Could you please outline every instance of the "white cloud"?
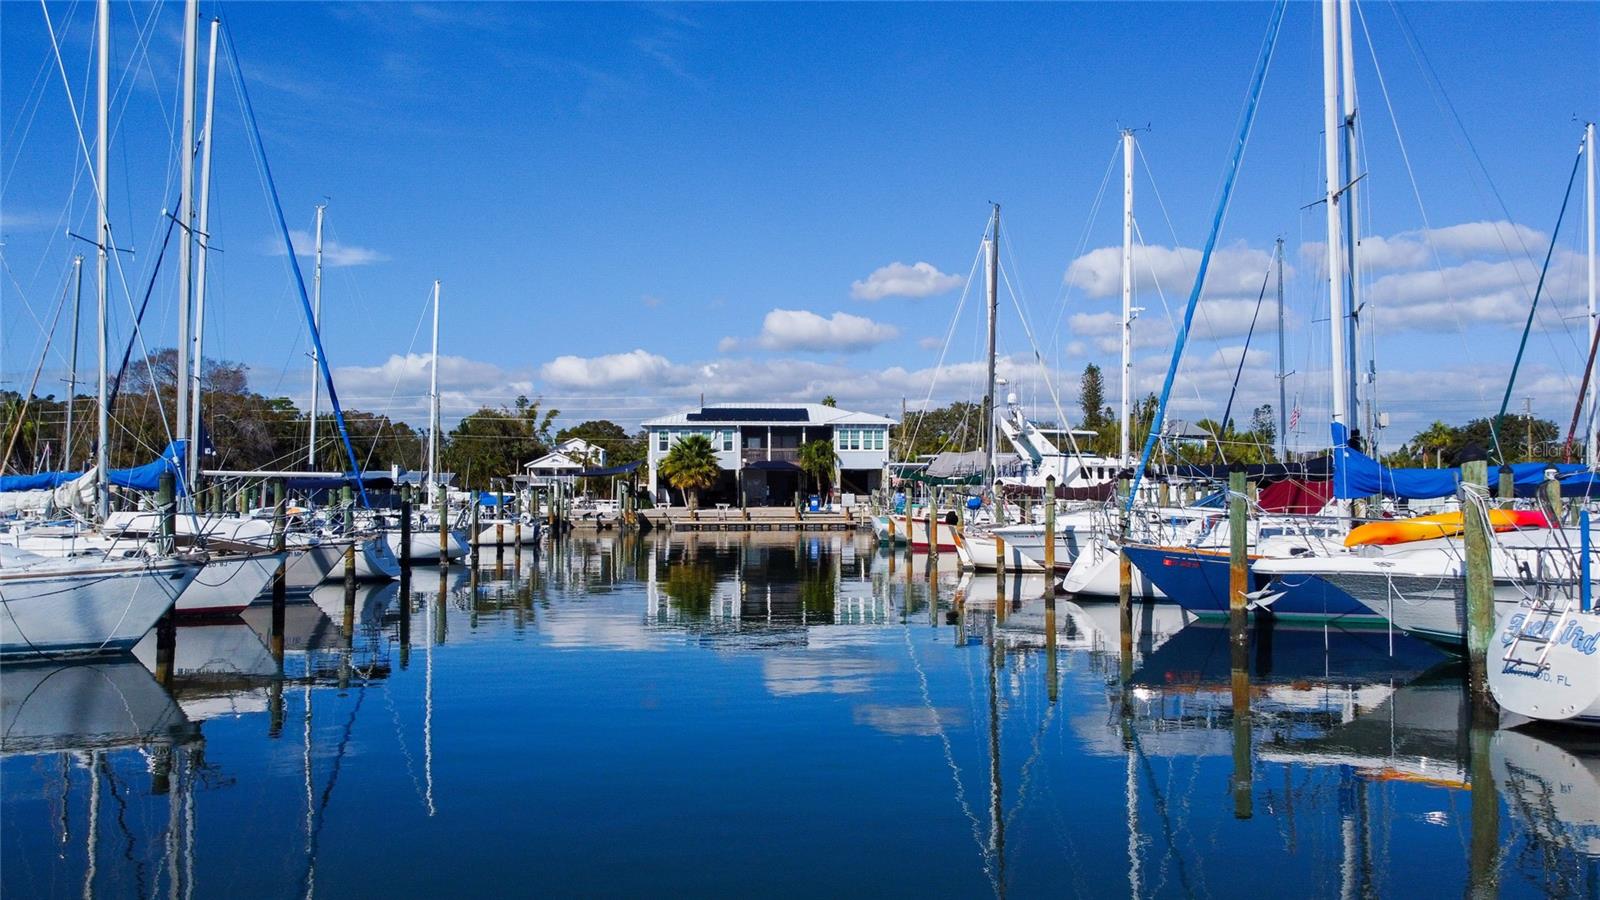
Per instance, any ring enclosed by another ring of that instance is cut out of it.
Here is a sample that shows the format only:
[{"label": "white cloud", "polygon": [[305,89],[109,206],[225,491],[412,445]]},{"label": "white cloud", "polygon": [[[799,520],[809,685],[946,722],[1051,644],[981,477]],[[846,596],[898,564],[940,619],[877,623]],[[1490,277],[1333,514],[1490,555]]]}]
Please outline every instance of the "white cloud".
[{"label": "white cloud", "polygon": [[[325,236],[323,244],[324,265],[328,267],[344,267],[368,265],[390,261],[389,257],[377,250],[343,243]],[[313,235],[306,230],[291,229],[290,234],[297,256],[309,258],[315,255],[315,240]],[[272,236],[263,241],[266,254],[273,256],[284,256],[284,251],[280,237]]]},{"label": "white cloud", "polygon": [[965,279],[959,275],[942,273],[933,265],[920,261],[911,265],[896,261],[875,270],[864,279],[855,281],[851,284],[851,296],[856,299],[874,301],[895,296],[923,298],[948,292],[962,285]]},{"label": "white cloud", "polygon": [[719,340],[717,346],[718,353],[729,353],[735,351],[740,346],[740,342],[738,338],[730,336],[726,336]]},{"label": "white cloud", "polygon": [[589,357],[563,355],[543,365],[540,370],[541,379],[556,385],[572,388],[593,388],[643,382],[664,377],[672,370],[671,363],[664,357],[638,348],[630,352]]},{"label": "white cloud", "polygon": [[[1198,248],[1150,246],[1134,248],[1133,267],[1135,293],[1153,292],[1158,285],[1170,302],[1181,302],[1192,288],[1202,254]],[[1251,248],[1241,242],[1214,250],[1208,269],[1205,296],[1257,296],[1267,275],[1272,255],[1269,251]],[[1072,261],[1064,278],[1068,284],[1082,290],[1091,298],[1120,297],[1122,280],[1122,247],[1117,246],[1094,249]],[[1285,277],[1291,277],[1293,269],[1286,266]]]},{"label": "white cloud", "polygon": [[937,336],[926,336],[917,340],[917,344],[921,349],[930,351],[937,350],[944,346],[944,339]]},{"label": "white cloud", "polygon": [[[1360,238],[1360,266],[1364,272],[1384,272],[1432,267],[1436,260],[1441,263],[1454,262],[1476,257],[1527,257],[1546,245],[1549,239],[1543,232],[1527,226],[1500,220],[1463,223],[1439,228],[1404,231],[1389,236],[1367,235]],[[1325,271],[1326,242],[1314,241],[1300,245],[1301,258]]]},{"label": "white cloud", "polygon": [[829,319],[808,310],[774,309],[765,316],[762,328],[756,339],[757,346],[771,350],[793,350],[817,352],[847,352],[863,350],[897,337],[900,332],[894,326],[873,321],[868,318],[837,311]]}]

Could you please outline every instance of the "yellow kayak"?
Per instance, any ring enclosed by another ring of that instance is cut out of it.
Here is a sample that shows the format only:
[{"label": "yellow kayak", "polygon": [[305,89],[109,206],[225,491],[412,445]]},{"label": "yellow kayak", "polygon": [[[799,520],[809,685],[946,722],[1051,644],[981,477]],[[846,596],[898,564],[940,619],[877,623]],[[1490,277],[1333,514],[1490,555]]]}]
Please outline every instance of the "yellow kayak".
[{"label": "yellow kayak", "polygon": [[[1465,530],[1462,512],[1457,511],[1396,520],[1372,522],[1353,528],[1344,541],[1346,547],[1369,545],[1390,545],[1459,535]],[[1496,531],[1507,531],[1522,528],[1545,528],[1551,526],[1545,514],[1539,511],[1494,509],[1489,511],[1490,525]]]}]

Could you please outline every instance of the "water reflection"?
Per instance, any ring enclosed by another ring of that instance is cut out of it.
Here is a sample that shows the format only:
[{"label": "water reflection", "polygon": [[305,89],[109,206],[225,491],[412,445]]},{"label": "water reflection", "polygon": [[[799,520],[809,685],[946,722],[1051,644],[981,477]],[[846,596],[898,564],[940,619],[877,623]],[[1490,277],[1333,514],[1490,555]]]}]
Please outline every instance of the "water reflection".
[{"label": "water reflection", "polygon": [[[1377,631],[1257,626],[1241,634],[1191,621],[1172,604],[1134,603],[1126,642],[1117,605],[1048,596],[1042,576],[959,573],[953,559],[886,553],[850,535],[781,533],[663,537],[616,534],[479,557],[475,566],[418,571],[408,584],[327,586],[277,612],[261,601],[238,619],[177,628],[169,659],[153,639],[120,660],[0,667],[0,886],[8,896],[523,893],[531,877],[548,893],[714,893],[761,883],[787,892],[1196,895],[1296,891],[1321,897],[1476,890],[1514,895],[1591,896],[1600,888],[1600,743],[1578,735],[1475,728],[1456,664],[1432,647]],[[741,849],[710,864],[663,833]],[[880,836],[915,832],[916,853],[884,853]]]}]

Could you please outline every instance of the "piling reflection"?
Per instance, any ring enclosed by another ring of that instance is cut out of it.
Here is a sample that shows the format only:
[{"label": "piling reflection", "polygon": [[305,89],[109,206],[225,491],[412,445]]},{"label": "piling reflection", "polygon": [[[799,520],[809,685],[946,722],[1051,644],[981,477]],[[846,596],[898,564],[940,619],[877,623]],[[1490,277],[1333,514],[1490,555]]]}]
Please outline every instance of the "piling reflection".
[{"label": "piling reflection", "polygon": [[[1056,595],[1041,574],[961,573],[953,560],[878,548],[849,534],[768,533],[677,537],[611,533],[504,552],[393,584],[321,587],[306,600],[253,605],[238,619],[176,627],[168,656],[153,635],[130,657],[92,662],[0,666],[1,886],[7,895],[205,895],[236,890],[239,870],[256,872],[261,894],[514,892],[517,874],[487,863],[498,846],[539,845],[560,862],[542,870],[553,893],[594,887],[699,893],[778,874],[796,890],[863,889],[890,880],[908,892],[1030,896],[1059,891],[1144,896],[1266,892],[1294,877],[1310,895],[1390,895],[1417,883],[1416,859],[1426,854],[1428,882],[1441,892],[1590,897],[1600,886],[1600,743],[1580,736],[1478,727],[1471,719],[1457,664],[1435,647],[1376,631],[1274,626],[1263,616],[1242,632],[1191,621],[1175,605],[1134,600],[1126,608]],[[691,871],[639,850],[668,824],[753,848],[709,871]],[[924,849],[913,866],[861,850],[863,835],[914,822]],[[825,873],[767,849],[798,832],[831,861]],[[375,821],[396,849],[381,872],[360,849]],[[481,760],[515,758],[515,767],[484,767]]]}]

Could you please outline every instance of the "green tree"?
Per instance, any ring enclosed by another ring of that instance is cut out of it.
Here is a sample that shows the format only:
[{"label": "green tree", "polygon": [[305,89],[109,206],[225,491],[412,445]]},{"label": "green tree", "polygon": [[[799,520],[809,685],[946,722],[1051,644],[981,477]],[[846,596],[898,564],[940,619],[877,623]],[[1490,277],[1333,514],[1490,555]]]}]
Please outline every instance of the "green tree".
[{"label": "green tree", "polygon": [[1277,436],[1277,425],[1274,415],[1274,409],[1270,402],[1257,407],[1252,411],[1251,424],[1251,432],[1257,441],[1263,444],[1269,449],[1276,446]]},{"label": "green tree", "polygon": [[812,480],[818,486],[818,492],[822,494],[822,485],[831,478],[837,459],[832,441],[819,439],[808,442],[800,447],[798,453],[798,465]]},{"label": "green tree", "polygon": [[699,492],[715,484],[721,472],[709,439],[705,435],[691,434],[679,439],[661,461],[659,473],[669,484],[683,492],[688,506],[692,509],[698,509]]},{"label": "green tree", "polygon": [[821,405],[832,408],[837,406],[837,401],[831,394],[823,397],[821,401],[820,400]]},{"label": "green tree", "polygon": [[1458,444],[1458,430],[1440,420],[1436,420],[1425,429],[1414,436],[1409,443],[1419,455],[1421,464],[1425,466],[1429,465],[1429,453],[1433,454],[1432,465],[1439,466],[1446,451],[1453,453]]},{"label": "green tree", "polygon": [[981,448],[984,431],[981,404],[958,402],[945,407],[921,412],[909,412],[893,436],[899,459],[913,460],[920,456],[948,451],[966,451]]},{"label": "green tree", "polygon": [[441,467],[457,475],[456,486],[474,489],[488,489],[491,478],[501,478],[516,473],[524,463],[547,453],[552,441],[551,428],[559,410],[542,410],[539,402],[520,396],[512,408],[484,407],[462,419],[449,434],[441,451]]},{"label": "green tree", "polygon": [[1082,414],[1081,427],[1092,430],[1098,429],[1106,422],[1104,385],[1102,372],[1098,365],[1090,363],[1085,368],[1081,377],[1079,401]]},{"label": "green tree", "polygon": [[647,435],[643,430],[631,436],[623,427],[609,420],[602,419],[586,421],[563,428],[556,433],[554,442],[559,443],[576,438],[602,448],[607,452],[607,465],[620,465],[645,459],[647,455]]}]

